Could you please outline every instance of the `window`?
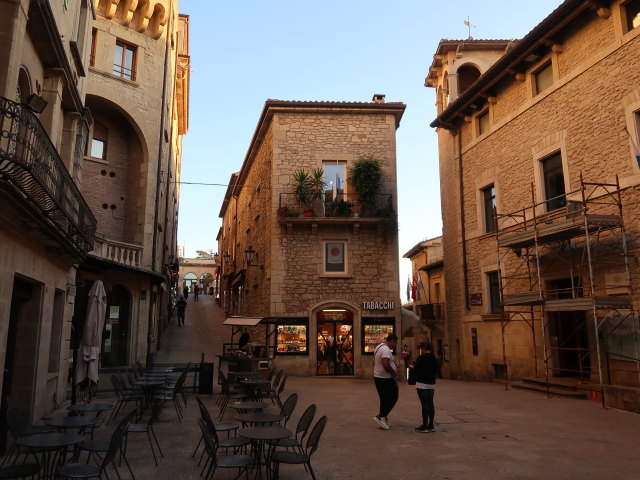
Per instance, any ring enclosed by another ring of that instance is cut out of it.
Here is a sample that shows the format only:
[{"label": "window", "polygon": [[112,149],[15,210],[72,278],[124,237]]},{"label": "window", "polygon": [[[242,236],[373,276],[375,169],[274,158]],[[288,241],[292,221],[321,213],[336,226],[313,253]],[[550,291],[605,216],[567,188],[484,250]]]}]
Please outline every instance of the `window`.
[{"label": "window", "polygon": [[562,158],[560,152],[542,160],[544,188],[547,210],[550,211],[563,208],[566,204],[564,174],[562,164]]},{"label": "window", "polygon": [[96,158],[102,159],[106,159],[106,141],[101,139],[94,138],[91,140],[90,155],[91,157]]},{"label": "window", "polygon": [[640,0],[631,0],[623,6],[626,19],[626,23],[627,31],[630,31],[640,26]]},{"label": "window", "polygon": [[325,242],[324,255],[324,269],[325,273],[346,273],[345,250],[346,242]]},{"label": "window", "polygon": [[333,192],[335,191],[336,195],[343,194],[345,189],[345,164],[338,162],[323,162],[324,175],[324,179],[326,183],[325,192],[328,197],[333,199]]},{"label": "window", "polygon": [[278,325],[277,330],[277,350],[278,354],[304,354],[308,353],[308,344],[307,340],[308,320],[305,318],[282,318],[283,323]]},{"label": "window", "polygon": [[535,93],[536,95],[542,92],[548,88],[552,85],[554,80],[553,75],[552,63],[550,61],[542,67],[533,74],[534,78],[535,86]]},{"label": "window", "polygon": [[494,210],[496,206],[495,187],[493,184],[482,189],[483,210],[484,216],[484,225],[486,233],[490,233],[495,231]]},{"label": "window", "polygon": [[113,74],[129,80],[135,80],[136,47],[117,40],[115,48]]},{"label": "window", "polygon": [[474,356],[478,356],[478,346],[477,329],[475,328],[471,328],[471,333],[472,349],[472,353]]},{"label": "window", "polygon": [[90,66],[95,66],[95,55],[96,51],[97,33],[97,29],[93,29],[92,32],[91,40],[90,57]]},{"label": "window", "polygon": [[476,118],[478,127],[477,126],[478,131],[478,135],[481,135],[487,132],[490,128],[490,124],[489,109],[486,110],[478,114]]},{"label": "window", "polygon": [[486,273],[487,278],[487,282],[489,293],[489,303],[490,313],[496,314],[501,312],[500,299],[500,287],[498,271],[492,271]]}]

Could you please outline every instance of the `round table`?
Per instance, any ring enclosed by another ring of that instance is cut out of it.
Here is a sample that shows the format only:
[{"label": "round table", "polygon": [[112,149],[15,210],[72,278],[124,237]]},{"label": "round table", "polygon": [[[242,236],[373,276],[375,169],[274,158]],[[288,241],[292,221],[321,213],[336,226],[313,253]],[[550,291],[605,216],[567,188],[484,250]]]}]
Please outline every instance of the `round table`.
[{"label": "round table", "polygon": [[78,434],[83,434],[86,427],[96,425],[103,420],[97,416],[56,416],[54,417],[49,417],[44,419],[44,423],[49,426],[55,427],[65,432],[69,429],[78,429]]},{"label": "round table", "polygon": [[68,411],[82,414],[89,413],[95,413],[97,417],[103,412],[113,409],[114,405],[110,404],[98,403],[83,403],[66,406]]},{"label": "round table", "polygon": [[278,440],[292,436],[292,431],[279,425],[272,425],[270,426],[258,426],[239,429],[237,434],[251,441],[257,463],[257,469],[256,478],[262,478],[262,459],[264,455],[265,460],[264,465],[268,465],[268,456],[267,452],[264,452],[264,447],[267,441]]},{"label": "round table", "polygon": [[[29,448],[34,455],[41,453],[41,459],[40,465],[43,473],[42,478],[54,478],[57,466],[64,464],[68,447],[81,443],[84,439],[83,435],[68,433],[44,433],[42,434],[36,434],[20,437],[16,439],[16,444],[22,447]],[[63,417],[66,418],[84,418],[82,417]],[[53,417],[57,419],[62,417]]]},{"label": "round table", "polygon": [[247,413],[241,413],[233,417],[244,425],[249,424],[272,424],[280,422],[284,418],[282,415],[269,413],[257,412],[251,412]]},{"label": "round table", "polygon": [[141,410],[143,410],[150,405],[153,394],[157,388],[165,384],[164,380],[150,379],[142,379],[135,381],[134,385],[142,388],[144,393],[144,400],[143,405]]},{"label": "round table", "polygon": [[266,404],[262,402],[254,401],[247,401],[243,402],[235,402],[227,404],[227,408],[237,409],[241,413],[245,413],[251,411],[260,411],[265,408],[266,408]]},{"label": "round table", "polygon": [[265,379],[259,378],[244,378],[246,379],[241,379],[240,384],[246,385],[250,387],[251,391],[250,397],[257,399],[261,397],[262,390],[261,387],[271,383],[270,381]]}]

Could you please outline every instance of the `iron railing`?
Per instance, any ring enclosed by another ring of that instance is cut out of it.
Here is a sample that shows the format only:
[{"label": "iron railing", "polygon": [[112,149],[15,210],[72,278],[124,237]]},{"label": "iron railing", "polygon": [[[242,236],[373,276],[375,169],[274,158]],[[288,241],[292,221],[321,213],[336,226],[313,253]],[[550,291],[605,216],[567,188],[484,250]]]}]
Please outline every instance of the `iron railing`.
[{"label": "iron railing", "polygon": [[428,303],[430,304],[419,305],[421,317],[422,320],[435,320],[440,321],[444,320],[445,316],[445,303]]},{"label": "iron railing", "polygon": [[284,217],[310,216],[317,217],[351,217],[374,218],[389,218],[395,215],[393,208],[392,194],[380,194],[376,196],[374,201],[366,204],[362,203],[358,194],[338,193],[334,200],[332,192],[329,191],[325,193],[324,198],[317,199],[306,205],[297,201],[295,194],[291,193],[280,193],[279,214]]},{"label": "iron railing", "polygon": [[92,249],[97,222],[76,184],[69,173],[45,130],[36,116],[24,106],[0,96],[0,182],[13,188],[23,201],[39,212],[43,221],[49,224],[65,244],[70,244],[78,253],[85,254]]}]

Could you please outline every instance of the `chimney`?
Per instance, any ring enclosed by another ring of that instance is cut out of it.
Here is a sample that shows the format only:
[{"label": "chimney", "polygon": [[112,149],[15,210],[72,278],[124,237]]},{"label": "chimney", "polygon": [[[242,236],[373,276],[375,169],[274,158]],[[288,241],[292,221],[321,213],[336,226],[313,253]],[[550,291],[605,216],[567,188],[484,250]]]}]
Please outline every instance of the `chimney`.
[{"label": "chimney", "polygon": [[372,99],[373,103],[385,103],[385,95],[383,94],[374,94]]}]

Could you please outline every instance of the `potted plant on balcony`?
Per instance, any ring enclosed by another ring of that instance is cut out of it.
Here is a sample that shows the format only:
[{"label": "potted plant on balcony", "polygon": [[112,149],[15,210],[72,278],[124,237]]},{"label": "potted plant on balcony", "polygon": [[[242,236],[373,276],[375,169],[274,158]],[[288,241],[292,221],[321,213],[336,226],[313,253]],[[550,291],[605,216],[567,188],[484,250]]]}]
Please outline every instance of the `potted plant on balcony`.
[{"label": "potted plant on balcony", "polygon": [[297,203],[307,208],[304,211],[304,215],[309,217],[314,215],[313,204],[315,201],[323,197],[326,184],[324,180],[324,171],[319,167],[308,172],[303,169],[297,170],[293,173],[293,192]]},{"label": "potted plant on balcony", "polygon": [[345,200],[340,200],[335,203],[334,212],[336,216],[343,217],[347,217],[353,215],[353,208],[354,204],[352,202]]},{"label": "potted plant on balcony", "polygon": [[363,155],[358,157],[349,169],[349,180],[354,187],[359,196],[359,202],[364,209],[370,210],[376,205],[377,196],[381,190],[383,173],[382,169],[383,161],[372,155]]}]

